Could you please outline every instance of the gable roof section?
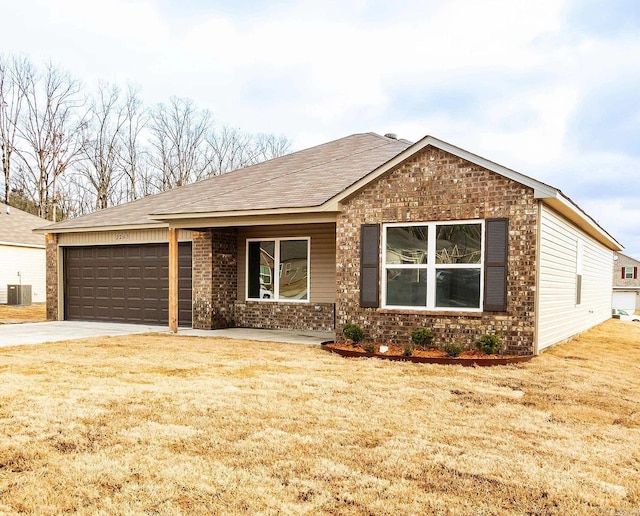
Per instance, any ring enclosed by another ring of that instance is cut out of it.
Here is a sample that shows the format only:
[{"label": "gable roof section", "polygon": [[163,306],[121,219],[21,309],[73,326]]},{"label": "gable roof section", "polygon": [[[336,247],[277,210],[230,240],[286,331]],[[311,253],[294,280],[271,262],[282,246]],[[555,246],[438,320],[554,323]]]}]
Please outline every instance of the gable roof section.
[{"label": "gable roof section", "polygon": [[45,247],[45,239],[43,235],[33,233],[34,229],[40,227],[48,221],[13,207],[9,207],[5,204],[0,202],[0,245],[9,245],[25,247]]},{"label": "gable roof section", "polygon": [[45,232],[61,232],[91,230],[124,229],[138,227],[166,227],[165,219],[200,216],[213,216],[221,213],[272,210],[294,211],[299,209],[320,207],[328,200],[408,147],[410,142],[388,138],[372,133],[357,134],[217,176],[175,189],[42,228]]},{"label": "gable roof section", "polygon": [[354,195],[369,184],[390,171],[414,155],[428,146],[432,146],[452,154],[533,189],[535,198],[540,200],[554,209],[571,221],[588,234],[612,250],[617,251],[622,250],[623,246],[575,203],[558,189],[460,148],[431,136],[427,135],[380,167],[358,181],[331,199],[328,204],[338,203]]},{"label": "gable roof section", "polygon": [[206,219],[230,219],[248,216],[340,212],[340,203],[428,146],[436,147],[533,189],[535,197],[560,213],[598,241],[615,251],[621,250],[622,246],[585,212],[558,189],[431,136],[426,136],[414,144],[407,141],[381,136],[374,133],[364,133],[353,135],[158,194],[42,228],[42,232],[62,232],[161,227],[181,222],[188,227],[189,221],[207,224]]}]

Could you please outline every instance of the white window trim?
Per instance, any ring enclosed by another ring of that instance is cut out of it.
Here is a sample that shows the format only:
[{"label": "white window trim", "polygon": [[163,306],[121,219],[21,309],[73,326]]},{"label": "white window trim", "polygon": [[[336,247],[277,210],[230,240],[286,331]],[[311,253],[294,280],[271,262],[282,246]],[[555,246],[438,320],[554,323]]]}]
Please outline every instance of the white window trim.
[{"label": "white window trim", "polygon": [[[629,267],[630,266],[624,266],[624,271],[625,275],[624,279],[634,279],[634,268],[633,266]],[[630,276],[627,276],[629,270],[630,274]]]},{"label": "white window trim", "polygon": [[[300,303],[298,304],[310,303],[311,296],[310,285],[311,270],[310,265],[311,260],[310,237],[264,237],[262,238],[250,238],[246,239],[245,248],[245,301],[273,303],[275,302],[282,303]],[[280,243],[283,241],[300,241],[303,240],[307,242],[307,299],[292,299],[286,298],[280,299],[279,295],[280,285],[280,273],[282,269],[280,261]],[[275,243],[274,256],[274,269],[273,273],[274,297],[271,299],[255,298],[249,298],[249,242],[266,242],[271,241]]]},{"label": "white window trim", "polygon": [[[483,311],[484,289],[485,231],[485,219],[472,219],[470,220],[414,222],[383,223],[382,233],[381,258],[381,284],[382,308],[392,310],[415,311],[461,312],[479,313]],[[481,224],[481,259],[479,264],[435,264],[436,244],[436,226],[449,225],[463,225],[466,224]],[[460,269],[476,268],[480,270],[480,297],[479,308],[455,307],[435,307],[436,293],[436,271],[441,268]],[[396,227],[414,227],[421,226],[428,228],[427,254],[428,264],[386,264],[387,228]],[[386,272],[389,269],[427,270],[427,299],[426,306],[408,306],[390,305],[386,304],[387,276]]]}]

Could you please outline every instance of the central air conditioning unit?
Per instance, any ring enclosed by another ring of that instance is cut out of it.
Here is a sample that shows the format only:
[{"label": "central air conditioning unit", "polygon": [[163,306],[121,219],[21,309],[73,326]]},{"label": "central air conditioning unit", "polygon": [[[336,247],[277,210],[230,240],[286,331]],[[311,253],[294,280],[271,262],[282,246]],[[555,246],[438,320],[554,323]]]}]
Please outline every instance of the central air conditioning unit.
[{"label": "central air conditioning unit", "polygon": [[7,285],[7,305],[32,305],[32,285]]}]

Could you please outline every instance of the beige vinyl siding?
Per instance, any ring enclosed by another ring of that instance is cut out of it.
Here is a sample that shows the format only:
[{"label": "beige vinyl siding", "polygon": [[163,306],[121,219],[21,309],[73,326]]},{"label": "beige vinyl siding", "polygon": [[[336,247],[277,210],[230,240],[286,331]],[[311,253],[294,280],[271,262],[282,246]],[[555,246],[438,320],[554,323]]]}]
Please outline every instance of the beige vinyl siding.
[{"label": "beige vinyl siding", "polygon": [[32,286],[32,302],[37,303],[46,302],[46,296],[45,280],[46,268],[46,257],[44,248],[12,246],[0,245],[0,282],[0,304],[7,304],[7,285],[17,285],[19,284]]},{"label": "beige vinyl siding", "polygon": [[[58,244],[62,246],[82,246],[105,245],[135,244],[168,242],[168,228],[155,228],[153,229],[113,231],[100,231],[69,233],[60,233],[58,239]],[[178,240],[183,242],[186,241],[192,241],[192,235],[191,231],[180,229],[178,232]]]},{"label": "beige vinyl siding", "polygon": [[[612,282],[611,265],[613,255],[612,251],[600,244],[555,212],[541,204],[540,217],[539,262],[537,337],[537,347],[538,351],[569,338],[585,330],[610,318]],[[582,290],[581,303],[576,305],[577,261],[579,241],[583,241]]]},{"label": "beige vinyl siding", "polygon": [[243,227],[238,230],[238,300],[244,301],[246,297],[246,240],[258,238],[277,238],[310,237],[310,303],[334,303],[336,295],[335,275],[336,273],[335,224],[329,223],[327,224],[311,224]]}]

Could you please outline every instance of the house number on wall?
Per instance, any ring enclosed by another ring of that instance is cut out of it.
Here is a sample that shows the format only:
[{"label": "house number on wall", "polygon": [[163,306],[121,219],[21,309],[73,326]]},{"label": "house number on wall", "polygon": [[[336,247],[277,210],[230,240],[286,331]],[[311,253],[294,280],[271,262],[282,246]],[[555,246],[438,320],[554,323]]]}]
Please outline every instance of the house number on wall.
[{"label": "house number on wall", "polygon": [[130,240],[130,234],[125,232],[115,233],[115,240],[117,241]]}]

